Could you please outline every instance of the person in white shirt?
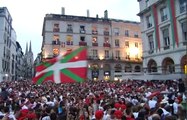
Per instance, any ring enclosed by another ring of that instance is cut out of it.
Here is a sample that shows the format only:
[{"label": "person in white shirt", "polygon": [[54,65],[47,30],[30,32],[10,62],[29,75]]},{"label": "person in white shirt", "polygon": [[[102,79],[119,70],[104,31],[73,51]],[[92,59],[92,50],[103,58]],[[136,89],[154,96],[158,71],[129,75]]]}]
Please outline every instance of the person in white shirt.
[{"label": "person in white shirt", "polygon": [[173,104],[173,110],[175,115],[177,115],[178,111],[179,102],[177,98],[175,98],[175,100]]},{"label": "person in white shirt", "polygon": [[155,108],[156,104],[157,104],[156,97],[154,97],[154,98],[149,100],[148,103],[148,104],[150,108],[151,110],[151,108]]}]

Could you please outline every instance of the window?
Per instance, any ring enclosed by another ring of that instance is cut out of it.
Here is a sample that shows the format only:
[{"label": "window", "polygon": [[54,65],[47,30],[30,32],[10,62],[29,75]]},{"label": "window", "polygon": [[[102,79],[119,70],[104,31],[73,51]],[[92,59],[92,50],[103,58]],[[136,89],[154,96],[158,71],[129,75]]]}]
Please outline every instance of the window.
[{"label": "window", "polygon": [[105,50],[105,58],[109,58],[109,50]]},{"label": "window", "polygon": [[71,24],[67,24],[67,32],[72,33],[73,31],[72,25]]},{"label": "window", "polygon": [[138,44],[139,43],[135,42],[135,47],[138,48]]},{"label": "window", "polygon": [[130,60],[130,53],[128,52],[126,52],[126,59]]},{"label": "window", "polygon": [[53,55],[57,56],[58,54],[59,56],[59,49],[55,48],[53,50]]},{"label": "window", "polygon": [[119,28],[114,28],[114,34],[115,36],[119,36]]},{"label": "window", "polygon": [[129,30],[125,30],[125,36],[128,37],[129,37]]},{"label": "window", "polygon": [[119,39],[115,39],[115,46],[118,47],[119,47]]},{"label": "window", "polygon": [[169,32],[168,28],[162,30],[163,35],[164,49],[169,49],[170,43]]},{"label": "window", "polygon": [[5,66],[5,62],[3,58],[2,61],[2,66],[4,72]]},{"label": "window", "polygon": [[54,26],[54,28],[59,28],[59,24],[57,23],[55,23]]},{"label": "window", "polygon": [[116,50],[115,53],[117,59],[121,58],[120,57],[120,51],[118,50]]},{"label": "window", "polygon": [[72,41],[72,35],[67,35],[66,40],[67,41],[69,42]]},{"label": "window", "polygon": [[169,71],[167,72],[171,73],[175,73],[175,66],[173,65],[168,65],[168,69]]},{"label": "window", "polygon": [[186,12],[187,10],[187,1],[185,0],[179,0],[180,13]]},{"label": "window", "polygon": [[182,23],[181,24],[183,37],[183,41],[187,42],[187,21],[186,21]]},{"label": "window", "polygon": [[92,37],[92,43],[97,43],[97,37]]},{"label": "window", "polygon": [[146,17],[147,28],[153,27],[152,26],[152,20],[151,15],[150,15]]},{"label": "window", "polygon": [[125,44],[126,47],[129,47],[129,41],[126,41]]},{"label": "window", "polygon": [[80,28],[80,33],[85,33],[85,26],[81,25]]},{"label": "window", "polygon": [[53,28],[53,32],[59,32],[60,31],[59,24],[57,23],[55,23]]},{"label": "window", "polygon": [[138,36],[138,32],[135,32],[134,35],[135,39],[136,38],[140,37]]},{"label": "window", "polygon": [[6,50],[4,46],[3,56],[5,57]]},{"label": "window", "polygon": [[85,42],[85,36],[80,36],[80,41]]},{"label": "window", "polygon": [[130,64],[126,64],[128,65],[125,65],[125,72],[132,72],[132,66]]},{"label": "window", "polygon": [[161,19],[162,22],[168,19],[167,13],[167,9],[168,8],[164,7],[160,9]]},{"label": "window", "polygon": [[95,50],[92,50],[93,53],[93,57],[96,57],[97,59],[98,55],[98,51],[94,49]]},{"label": "window", "polygon": [[97,27],[96,26],[92,26],[92,34],[94,34],[94,35],[98,34]]},{"label": "window", "polygon": [[98,38],[94,36],[93,38],[92,36],[92,46],[98,46],[97,39]]},{"label": "window", "polygon": [[66,45],[73,45],[73,42],[72,35],[67,35],[66,38]]},{"label": "window", "polygon": [[104,35],[108,36],[109,34],[109,29],[110,28],[106,27],[104,29]]},{"label": "window", "polygon": [[59,35],[53,35],[53,39],[52,44],[60,44],[59,38],[60,39]]},{"label": "window", "polygon": [[154,43],[153,38],[153,34],[149,35],[148,36],[149,47],[150,51],[148,51],[152,53],[154,49]]},{"label": "window", "polygon": [[59,41],[59,35],[54,35],[53,38],[54,41]]},{"label": "window", "polygon": [[107,37],[104,38],[104,43],[109,43],[109,38]]}]

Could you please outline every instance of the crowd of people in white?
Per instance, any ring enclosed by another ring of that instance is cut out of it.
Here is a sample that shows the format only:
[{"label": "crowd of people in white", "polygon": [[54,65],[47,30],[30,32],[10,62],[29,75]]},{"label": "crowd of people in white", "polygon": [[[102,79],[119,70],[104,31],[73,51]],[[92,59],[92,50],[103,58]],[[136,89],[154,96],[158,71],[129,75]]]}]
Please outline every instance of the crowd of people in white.
[{"label": "crowd of people in white", "polygon": [[101,80],[97,81],[86,81],[82,83],[77,83],[57,84],[50,82],[46,82],[40,85],[33,84],[32,81],[27,80],[19,81],[4,81],[0,83],[0,119],[5,120],[186,120],[187,116],[186,117],[187,107],[186,102],[185,89],[183,81],[181,80],[157,81],[138,81],[134,80],[114,81],[105,81]]}]

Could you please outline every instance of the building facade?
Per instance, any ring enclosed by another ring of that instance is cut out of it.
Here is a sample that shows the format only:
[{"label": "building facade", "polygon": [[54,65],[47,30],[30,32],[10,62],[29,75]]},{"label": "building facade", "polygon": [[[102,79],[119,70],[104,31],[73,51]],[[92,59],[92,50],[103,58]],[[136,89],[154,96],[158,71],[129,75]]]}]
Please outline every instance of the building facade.
[{"label": "building facade", "polygon": [[140,16],[141,22],[141,27],[143,46],[143,64],[144,72],[147,74],[157,74],[161,75],[174,74],[173,78],[179,78],[184,72],[185,71],[184,66],[187,65],[187,1],[185,0],[138,0],[140,8],[140,12],[137,14]]},{"label": "building facade", "polygon": [[0,10],[0,52],[0,77],[1,75],[0,81],[2,80],[15,79],[15,67],[16,61],[15,63],[16,49],[16,34],[12,26],[12,18],[7,8],[5,7],[1,7]]},{"label": "building facade", "polygon": [[20,46],[19,42],[16,42],[16,47],[17,45],[16,50],[16,54],[17,52],[16,59],[16,74],[15,72],[16,76],[15,79],[18,80],[19,80],[23,79],[24,75],[23,72],[24,74],[24,70],[23,63],[24,65],[23,59],[24,61],[24,56],[21,45]]},{"label": "building facade", "polygon": [[32,79],[32,78],[34,74],[34,61],[32,49],[31,41],[30,40],[30,44],[28,47],[28,43],[26,43],[25,56],[24,54],[23,63],[23,71],[24,69],[23,74],[23,78],[26,79]]},{"label": "building facade", "polygon": [[65,15],[63,8],[62,14],[46,14],[44,19],[42,35],[43,36],[42,49],[42,60],[50,59],[60,54],[64,54],[67,50],[73,50],[81,46],[88,46],[88,76],[87,74],[88,79],[93,79],[98,80],[102,79],[106,80],[121,79],[124,74],[128,74],[139,73],[142,71],[142,44],[140,30],[140,24],[137,22],[128,21],[112,19],[108,19],[108,12],[104,10],[104,17],[100,19],[97,15],[95,19],[94,17],[89,17],[89,11],[87,11],[87,16],[77,16]]},{"label": "building facade", "polygon": [[12,32],[11,35],[11,40],[10,55],[10,80],[15,80],[16,76],[16,63],[17,65],[16,56],[17,54],[16,49],[17,45],[16,47],[16,37],[17,39],[16,33],[13,29],[11,32]]}]

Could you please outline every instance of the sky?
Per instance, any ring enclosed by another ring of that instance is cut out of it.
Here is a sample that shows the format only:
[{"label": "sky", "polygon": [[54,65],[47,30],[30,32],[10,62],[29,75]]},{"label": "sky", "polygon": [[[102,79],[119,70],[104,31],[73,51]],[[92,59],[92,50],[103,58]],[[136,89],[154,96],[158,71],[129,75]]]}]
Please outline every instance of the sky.
[{"label": "sky", "polygon": [[24,53],[25,53],[26,43],[31,41],[32,45],[32,50],[34,55],[34,59],[36,58],[37,54],[41,52],[42,38],[42,33],[43,21],[46,14],[61,14],[61,8],[64,7],[65,9],[65,14],[67,15],[86,16],[87,14],[86,10],[87,11],[88,9],[90,13],[90,17],[96,17],[96,13],[100,17],[104,17],[104,11],[108,9],[108,17],[111,18],[118,19],[135,21],[140,22],[140,18],[136,15],[139,11],[139,3],[135,0],[0,0],[0,7],[7,7],[11,15],[13,20],[12,25],[15,31],[17,36],[17,40],[20,44]]}]

